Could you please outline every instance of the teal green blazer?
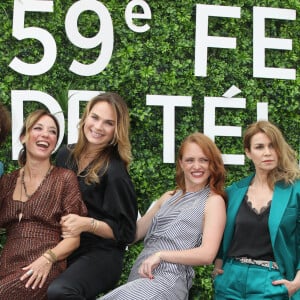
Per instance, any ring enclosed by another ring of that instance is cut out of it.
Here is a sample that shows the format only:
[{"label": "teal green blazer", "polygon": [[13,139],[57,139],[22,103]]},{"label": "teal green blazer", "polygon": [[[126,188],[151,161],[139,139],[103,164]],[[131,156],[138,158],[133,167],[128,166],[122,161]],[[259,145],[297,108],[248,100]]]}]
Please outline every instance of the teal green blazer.
[{"label": "teal green blazer", "polygon": [[[271,204],[269,219],[268,223],[274,255],[280,271],[284,278],[288,280],[293,280],[297,271],[300,270],[300,180],[298,180],[292,185],[285,185],[282,183],[276,183]],[[226,261],[227,254],[233,235],[236,215],[249,186],[254,175],[252,175],[233,184],[227,188],[228,199],[227,218],[220,254],[223,256],[223,261]]]}]

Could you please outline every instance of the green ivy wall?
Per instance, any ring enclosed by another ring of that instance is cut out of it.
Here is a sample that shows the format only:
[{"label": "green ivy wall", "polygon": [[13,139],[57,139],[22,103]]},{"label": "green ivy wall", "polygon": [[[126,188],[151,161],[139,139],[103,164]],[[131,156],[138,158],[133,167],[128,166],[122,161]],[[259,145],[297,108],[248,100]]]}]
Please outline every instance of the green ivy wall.
[{"label": "green ivy wall", "polygon": [[[54,13],[26,13],[25,26],[37,26],[45,29],[53,35],[57,45],[57,59],[51,70],[41,76],[27,76],[19,74],[8,67],[13,57],[17,56],[28,63],[34,63],[42,59],[43,49],[40,43],[32,39],[18,41],[12,37],[13,0],[6,0],[0,2],[0,99],[10,110],[11,98],[11,90],[38,90],[49,94],[62,103],[66,103],[68,90],[118,91],[124,98],[130,107],[131,123],[131,137],[134,158],[130,172],[136,188],[140,212],[144,213],[152,201],[165,191],[174,187],[174,164],[164,164],[162,159],[163,147],[163,117],[162,106],[146,106],[146,95],[177,95],[192,96],[192,107],[184,108],[176,108],[175,124],[175,135],[176,149],[185,136],[195,131],[203,131],[204,97],[221,97],[230,86],[235,85],[242,91],[238,96],[246,99],[246,109],[218,109],[216,115],[216,123],[220,125],[240,126],[244,129],[247,124],[256,121],[256,102],[267,102],[269,109],[269,119],[281,128],[288,142],[299,152],[299,68],[295,80],[253,78],[253,6],[288,8],[300,12],[300,2],[291,0],[281,1],[249,1],[245,0],[231,1],[199,1],[198,3],[241,7],[241,17],[237,19],[233,18],[210,18],[209,35],[237,37],[237,49],[208,49],[207,77],[195,77],[194,71],[196,8],[197,1],[187,0],[165,1],[147,1],[152,13],[151,20],[137,21],[137,24],[149,23],[150,30],[139,34],[129,29],[125,21],[125,8],[130,1],[111,0],[102,2],[110,12],[113,21],[114,33],[114,50],[107,68],[98,75],[87,77],[78,76],[68,70],[71,63],[74,58],[87,63],[93,62],[98,55],[99,49],[85,50],[74,47],[67,38],[64,27],[65,16],[69,8],[75,1],[65,0],[54,0]],[[293,68],[299,67],[300,47],[300,24],[298,18],[294,21],[270,20],[266,22],[266,35],[271,37],[293,39],[293,51],[268,50],[266,56],[266,66]],[[196,277],[189,299],[211,299],[212,287],[210,272],[211,266],[196,268]],[[94,36],[99,30],[99,21],[97,15],[89,10],[80,15],[78,25],[83,36]],[[231,137],[217,137],[215,141],[223,153],[238,154],[243,153],[241,138]],[[244,166],[227,166],[228,177],[227,184],[244,176],[251,171],[251,165],[247,161]],[[120,284],[125,281],[133,261],[142,247],[141,243],[129,248]],[[0,151],[0,156],[8,172],[16,168],[17,164],[11,160],[11,138]],[[28,113],[37,107],[37,103],[26,103],[24,112]],[[1,245],[5,239],[5,234],[2,234]]]}]

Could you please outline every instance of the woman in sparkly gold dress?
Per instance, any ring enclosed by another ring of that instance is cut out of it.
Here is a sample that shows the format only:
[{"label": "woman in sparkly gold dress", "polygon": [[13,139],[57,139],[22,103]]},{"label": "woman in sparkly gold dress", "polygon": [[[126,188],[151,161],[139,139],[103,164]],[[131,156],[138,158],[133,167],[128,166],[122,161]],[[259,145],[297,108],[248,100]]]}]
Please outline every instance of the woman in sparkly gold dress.
[{"label": "woman in sparkly gold dress", "polygon": [[86,215],[86,209],[82,201],[76,176],[72,171],[51,165],[50,157],[56,146],[59,135],[59,124],[53,115],[44,110],[38,110],[29,115],[21,131],[20,140],[23,146],[19,156],[20,169],[14,171],[1,177],[0,182],[0,227],[6,229],[6,241],[0,257],[0,299],[13,300],[23,299],[38,300],[46,299],[46,290],[51,281],[65,269],[67,256],[79,246],[79,236],[62,239],[60,221],[62,216],[72,213]]}]

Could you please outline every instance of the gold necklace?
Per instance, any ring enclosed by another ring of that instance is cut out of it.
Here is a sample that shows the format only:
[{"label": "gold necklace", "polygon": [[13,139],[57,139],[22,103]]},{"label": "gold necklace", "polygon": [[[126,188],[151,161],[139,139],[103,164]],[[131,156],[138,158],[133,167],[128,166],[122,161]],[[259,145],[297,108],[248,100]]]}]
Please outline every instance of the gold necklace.
[{"label": "gold necklace", "polygon": [[[19,209],[18,211],[17,209],[19,224],[23,216],[23,208],[24,202],[22,200],[19,200],[21,201],[17,203],[20,203],[21,207],[20,211]],[[23,199],[22,198],[22,184],[19,186],[21,186],[20,195],[20,199]]]},{"label": "gold necklace", "polygon": [[[52,167],[51,163],[50,166],[47,172],[42,180],[39,185],[33,193],[29,195],[27,191],[27,189],[24,178],[25,176],[25,170],[23,170],[21,177],[21,195],[20,199],[22,199],[22,186],[23,186],[27,199],[31,197],[35,192],[42,184],[46,178],[47,178],[51,171]],[[24,214],[23,212],[26,201],[20,201],[21,203],[21,208],[22,209],[18,210],[18,218],[20,224],[20,220],[21,221]]]},{"label": "gold necklace", "polygon": [[27,189],[24,178],[25,176],[25,168],[23,171],[21,178],[21,182],[23,186],[25,193],[26,197],[29,198],[33,195],[35,191],[39,188],[45,179],[49,174],[51,170],[51,166],[52,168],[51,164],[47,172],[40,183],[36,189],[33,193],[29,195],[27,191]]}]

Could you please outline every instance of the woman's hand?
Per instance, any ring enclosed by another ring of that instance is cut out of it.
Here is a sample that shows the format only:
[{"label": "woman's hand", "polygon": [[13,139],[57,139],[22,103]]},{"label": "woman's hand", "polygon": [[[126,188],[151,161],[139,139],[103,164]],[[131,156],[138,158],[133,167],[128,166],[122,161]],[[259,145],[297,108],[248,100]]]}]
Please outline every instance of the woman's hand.
[{"label": "woman's hand", "polygon": [[223,269],[219,268],[217,268],[215,267],[212,272],[211,275],[213,280],[214,278],[215,280],[215,277],[224,273]]},{"label": "woman's hand", "polygon": [[223,268],[223,260],[219,258],[215,258],[217,259],[214,262],[214,268],[211,274],[213,281],[215,278],[215,277],[224,273]]},{"label": "woman's hand", "polygon": [[274,285],[285,285],[286,289],[287,287],[289,297],[290,297],[298,290],[297,288],[297,284],[293,281],[289,281],[285,279],[279,279],[281,280],[276,280],[271,283]]},{"label": "woman's hand", "polygon": [[79,216],[75,214],[69,214],[67,215],[62,217],[60,222],[62,230],[62,236],[65,240],[65,238],[76,237],[80,235],[83,231],[86,231],[86,224],[85,219],[87,219],[87,218]]},{"label": "woman's hand", "polygon": [[27,279],[25,286],[27,288],[32,287],[30,288],[35,289],[37,287],[42,288],[52,267],[52,263],[44,257],[43,258],[43,255],[27,266],[21,269],[25,271],[25,273],[21,276],[20,280],[22,281]]},{"label": "woman's hand", "polygon": [[160,252],[158,252],[145,259],[139,268],[139,270],[138,272],[141,277],[152,279],[154,278],[152,271],[159,265],[161,261]]}]

